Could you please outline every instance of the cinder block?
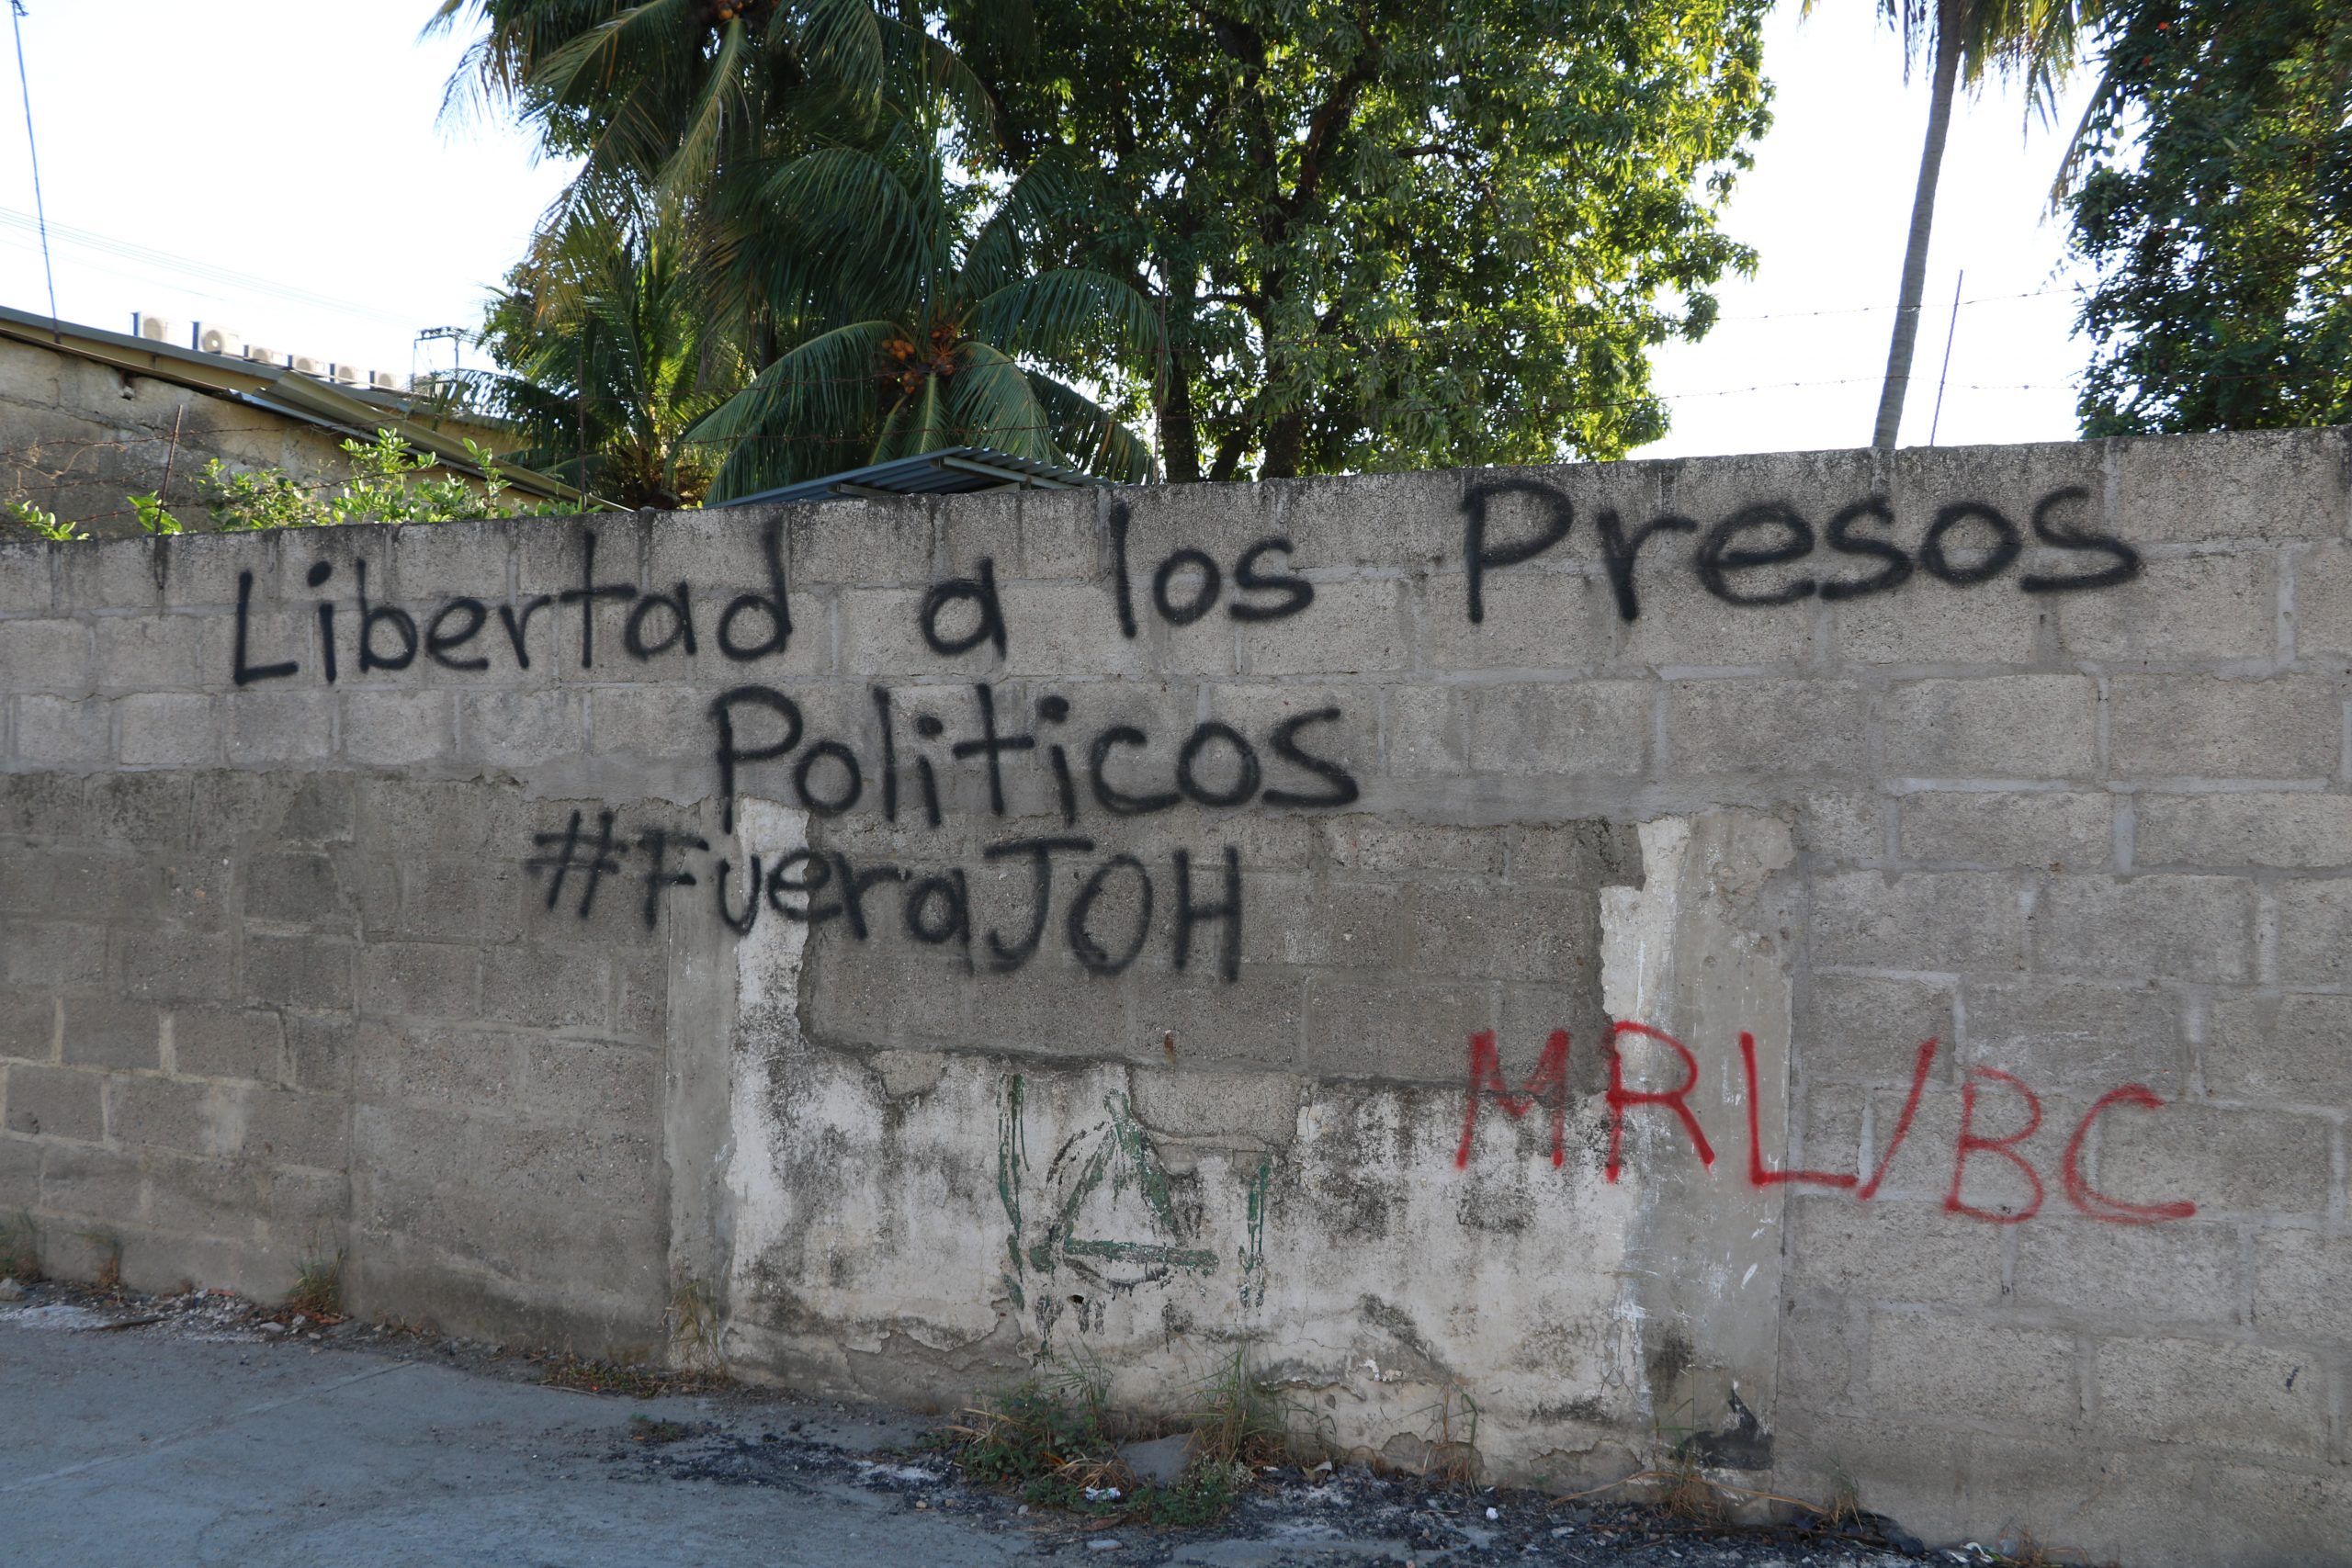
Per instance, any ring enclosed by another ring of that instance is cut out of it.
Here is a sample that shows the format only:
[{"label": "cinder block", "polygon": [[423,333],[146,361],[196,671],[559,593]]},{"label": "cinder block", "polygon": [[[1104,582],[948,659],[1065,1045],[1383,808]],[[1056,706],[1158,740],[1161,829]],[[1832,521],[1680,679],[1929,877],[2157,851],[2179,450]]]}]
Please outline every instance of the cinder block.
[{"label": "cinder block", "polygon": [[1907,1083],[1917,1044],[1931,1037],[1951,1045],[1956,1039],[1952,994],[1947,984],[1816,971],[1799,1002],[1793,1044],[1800,1072],[1808,1082],[1838,1081]]},{"label": "cinder block", "polygon": [[603,956],[596,949],[548,946],[535,943],[488,948],[482,953],[482,1015],[487,1019],[546,1029],[592,1030],[601,1027],[605,1018],[605,968]]},{"label": "cinder block", "polygon": [[2250,432],[2128,439],[2110,444],[2116,468],[2116,513],[2120,535],[2134,543],[2198,542],[2231,537],[2271,539],[2339,538],[2348,524],[2342,432],[2315,430]]},{"label": "cinder block", "polygon": [[425,614],[449,599],[467,596],[492,605],[508,600],[509,569],[514,525],[495,521],[447,523],[429,527],[404,527],[392,531],[386,592],[396,595],[415,614]]},{"label": "cinder block", "polygon": [[661,1127],[664,1066],[661,1052],[610,1042],[565,1040],[530,1033],[520,1040],[523,1061],[522,1092],[514,1107],[519,1116],[557,1128],[593,1128],[646,1133]]},{"label": "cinder block", "polygon": [[1901,796],[1899,842],[1903,860],[1931,864],[2084,871],[2102,868],[2112,861],[2114,797],[2103,793],[2060,791],[2021,793],[1999,791],[1926,792]]},{"label": "cinder block", "polygon": [[243,1126],[240,1091],[220,1087],[141,1076],[123,1076],[111,1077],[107,1084],[107,1133],[114,1144],[137,1150],[158,1149],[211,1157],[226,1157],[237,1154]]},{"label": "cinder block", "polygon": [[90,628],[77,621],[62,619],[10,619],[0,622],[0,690],[19,693],[51,693],[68,695],[86,694],[91,689],[94,671]]},{"label": "cinder block", "polygon": [[2095,1354],[2101,1427],[2128,1438],[2317,1459],[2326,1454],[2328,1431],[2327,1381],[2301,1352],[2183,1338],[2114,1338],[2100,1340]]},{"label": "cinder block", "polygon": [[160,1002],[229,1001],[237,996],[234,942],[227,935],[202,937],[157,926],[143,931],[118,929],[115,938],[115,963],[123,997]]},{"label": "cinder block", "polygon": [[1885,858],[1888,828],[1896,811],[1894,797],[1871,790],[1811,788],[1793,805],[1795,847],[1830,864],[1878,863]]},{"label": "cinder block", "polygon": [[[1227,674],[1236,667],[1235,624],[1220,609],[1186,627],[1175,628],[1158,623],[1144,602],[1137,601],[1138,638],[1128,641],[1118,632],[1114,597],[1105,584],[1089,580],[1001,582],[1000,591],[1007,633],[1007,654],[1002,667],[1008,674],[1053,678],[1057,684],[1074,677],[1102,675],[1144,678],[1166,672]],[[987,669],[984,648],[948,659],[933,652],[922,641],[914,603],[903,609],[905,637],[913,639],[911,649],[888,654],[889,661],[874,667],[859,661],[858,648],[844,632],[844,670],[859,676],[873,669],[920,673]]]},{"label": "cinder block", "polygon": [[2208,1013],[2207,1038],[2199,1053],[2207,1092],[2224,1100],[2265,1101],[2276,1104],[2340,1105],[2344,1100],[2346,1045],[2352,1043],[2352,997],[2296,994],[2281,996],[2224,992],[2214,998]]},{"label": "cinder block", "polygon": [[392,1034],[387,1026],[339,1017],[291,1012],[283,1015],[286,1038],[287,1083],[302,1089],[348,1092],[354,1081],[356,1058],[386,1050]]},{"label": "cinder block", "polygon": [[[80,776],[43,773],[0,773],[0,853],[9,850],[8,837],[28,843],[64,841],[83,836],[85,783]],[[0,897],[6,897],[8,883],[0,877]]]},{"label": "cinder block", "polygon": [[160,537],[153,546],[153,559],[163,580],[163,603],[166,608],[232,608],[237,604],[241,573],[250,572],[254,579],[254,596],[256,602],[278,597],[278,540],[273,534],[189,534]]},{"label": "cinder block", "polygon": [[437,1108],[450,1114],[512,1116],[521,1084],[521,1037],[516,1032],[467,1025],[414,1024],[368,1032],[366,1047],[354,1060],[356,1099],[368,1103],[396,1102]]},{"label": "cinder block", "polygon": [[1894,878],[1877,872],[1857,872],[1822,878],[1815,884],[1815,958],[1823,964],[1951,973],[1964,970],[2009,971],[2022,968],[2025,925],[2019,892],[2007,876],[1987,873],[1909,873]]},{"label": "cinder block", "polygon": [[1469,711],[1476,687],[1393,685],[1381,693],[1383,744],[1388,775],[1398,778],[1424,778],[1459,774],[1467,771]]},{"label": "cinder block", "polygon": [[[1446,671],[1597,671],[1610,660],[1617,614],[1608,580],[1597,572],[1522,569],[1491,574],[1482,582],[1483,619],[1471,623],[1460,575],[1430,581],[1421,609],[1422,665]],[[1318,602],[1299,621],[1309,631],[1322,605]]]},{"label": "cinder block", "polygon": [[322,1011],[349,1011],[355,1004],[355,946],[347,938],[277,937],[248,933],[244,944],[244,999],[249,1005]]},{"label": "cinder block", "polygon": [[53,601],[54,570],[57,547],[21,538],[0,541],[0,613],[39,615],[51,610]]},{"label": "cinder block", "polygon": [[1875,1409],[1943,1415],[1962,1410],[2004,1425],[2073,1427],[2082,1421],[2083,1406],[2075,1378],[2074,1341],[2068,1335],[1998,1327],[1951,1316],[1875,1312],[1871,1314],[1867,1388]]},{"label": "cinder block", "polygon": [[331,1170],[346,1168],[350,1156],[349,1105],[342,1096],[305,1094],[288,1090],[263,1089],[245,1095],[243,1107],[244,1121],[243,1152],[245,1156],[276,1164]]},{"label": "cinder block", "polygon": [[2138,979],[2161,978],[2225,983],[2245,981],[2252,976],[2255,901],[2252,883],[2233,877],[2151,874],[2126,877],[2060,876],[2049,880],[2031,922],[2033,965],[2041,972]]},{"label": "cinder block", "polygon": [[2123,777],[2333,779],[2339,766],[2344,731],[2341,695],[2331,682],[2308,678],[2231,679],[2179,675],[2120,677],[2110,682],[2110,773]]},{"label": "cinder block", "polygon": [[1411,609],[1402,582],[1387,580],[1326,582],[1317,587],[1315,604],[1306,615],[1246,626],[1240,639],[1242,669],[1251,675],[1364,673],[1399,671],[1411,667],[1414,641]]},{"label": "cinder block", "polygon": [[2188,1223],[2126,1226],[2045,1210],[2034,1222],[2018,1228],[2013,1300],[2021,1306],[2073,1313],[2106,1330],[2120,1325],[2165,1323],[2192,1324],[2224,1329],[2244,1321],[2245,1285],[2240,1276],[2238,1236],[2233,1228]]},{"label": "cinder block", "polygon": [[[375,907],[384,895],[371,892],[359,901],[370,926],[432,942],[475,940],[503,943],[525,929],[526,901],[536,884],[522,863],[502,857],[455,859],[438,856],[406,858],[399,868],[399,912],[395,920],[390,908]],[[641,891],[642,854],[630,868],[639,874],[618,881],[607,891],[616,896],[635,897]]]},{"label": "cinder block", "polygon": [[111,705],[103,699],[74,699],[31,694],[17,699],[14,750],[20,761],[43,766],[78,768],[104,765],[112,756]]},{"label": "cinder block", "polygon": [[56,604],[82,610],[114,608],[153,609],[161,603],[160,577],[156,561],[156,540],[150,538],[98,541],[85,547],[63,547],[56,550]]},{"label": "cinder block", "polygon": [[160,1064],[160,1018],[153,1006],[120,1000],[101,994],[74,993],[60,998],[62,1015],[62,1060],[70,1065],[130,1069],[155,1069]]},{"label": "cinder block", "polygon": [[358,782],[356,815],[359,839],[377,852],[407,853],[427,845],[438,853],[458,855],[484,853],[520,860],[532,853],[531,832],[563,825],[555,802],[526,802],[519,791],[475,783],[430,783],[372,777]]},{"label": "cinder block", "polygon": [[57,1001],[46,989],[22,989],[12,987],[0,990],[0,1059],[46,1063],[56,1059],[60,1026]]},{"label": "cinder block", "polygon": [[164,1151],[150,1151],[142,1163],[148,1174],[146,1219],[176,1247],[191,1237],[219,1237],[248,1243],[254,1240],[267,1212],[269,1184],[266,1168],[242,1162],[228,1164],[216,1157],[175,1157]]},{"label": "cinder block", "polygon": [[[1018,491],[1019,575],[1024,579],[1073,578],[1108,581],[1109,542],[1101,520],[1103,504],[1098,491],[1090,488],[1051,492]],[[948,514],[950,529],[956,525],[952,509]]]},{"label": "cinder block", "polygon": [[1868,763],[1863,693],[1831,682],[1726,679],[1674,682],[1668,689],[1667,748],[1670,764],[1678,773],[1703,774],[1746,773],[1806,773],[1856,771]]},{"label": "cinder block", "polygon": [[280,1014],[270,1010],[197,1007],[175,1010],[169,1020],[175,1073],[187,1077],[235,1079],[276,1085],[284,1075],[284,1026]]},{"label": "cinder block", "polygon": [[[1427,872],[1370,891],[1396,894],[1389,944],[1396,968],[1433,977],[1474,977],[1598,986],[1598,911],[1592,889],[1498,888],[1487,878]],[[1307,917],[1320,919],[1322,908],[1340,894],[1335,887],[1314,899]]]},{"label": "cinder block", "polygon": [[479,950],[469,945],[396,942],[371,944],[361,953],[360,1006],[365,1012],[379,1017],[405,1016],[462,1020],[479,1016]]},{"label": "cinder block", "polygon": [[439,690],[417,691],[347,692],[343,694],[339,735],[345,756],[356,762],[386,765],[405,765],[434,761],[448,755],[454,744],[452,693]]},{"label": "cinder block", "polygon": [[91,778],[85,794],[86,830],[89,836],[112,847],[150,847],[174,851],[185,849],[189,840],[193,788],[185,775],[144,773],[107,773]]},{"label": "cinder block", "polygon": [[2082,676],[2022,675],[1959,680],[1930,680],[1897,685],[1882,702],[1884,767],[1893,773],[1921,777],[2068,778],[2091,776],[2097,767],[2098,694],[2095,682]]},{"label": "cinder block", "polygon": [[[932,508],[922,499],[890,501],[848,500],[779,508],[786,525],[792,581],[796,591],[821,584],[875,584],[923,588],[933,580],[933,538]],[[971,570],[972,561],[957,562],[959,572]]]},{"label": "cinder block", "polygon": [[[1800,1298],[1819,1291],[1877,1303],[1912,1303],[1956,1307],[1996,1307],[2004,1300],[2001,1230],[1928,1204],[1855,1201],[1850,1192],[1822,1192],[1797,1196],[1791,1206],[1793,1223],[1788,1250],[1790,1287]],[[1850,1165],[1826,1159],[1821,1168],[1851,1173]]]},{"label": "cinder block", "polygon": [[242,692],[224,698],[228,723],[226,752],[230,765],[247,767],[322,762],[334,755],[336,743],[336,699],[334,693],[322,691]]},{"label": "cinder block", "polygon": [[2112,1200],[2130,1204],[2196,1203],[2199,1214],[2217,1219],[2245,1213],[2314,1216],[2327,1213],[2333,1181],[2330,1123],[2316,1117],[2267,1111],[2223,1110],[2189,1104],[2168,1104],[2160,1110],[2117,1109],[2100,1117],[2092,1181],[2097,1190]]},{"label": "cinder block", "polygon": [[[1296,547],[1296,564],[1302,568],[1391,567],[1418,570],[1462,565],[1465,523],[1461,508],[1464,473],[1446,471],[1301,479],[1261,483],[1268,503],[1262,536],[1288,536]],[[1602,493],[1616,494],[1635,502],[1655,495],[1655,481],[1629,486],[1622,470],[1628,465],[1580,465],[1572,467],[1515,470],[1510,477],[1531,477],[1560,490],[1576,510],[1577,523],[1557,553],[1591,545],[1589,516]],[[1498,536],[1513,523],[1507,501],[1498,499],[1489,513]],[[1136,492],[1156,499],[1159,491]]]},{"label": "cinder block", "polygon": [[2345,960],[2347,941],[2352,941],[2352,878],[2283,882],[2275,890],[2278,924],[2278,964],[2279,978],[2288,985],[2341,985],[2346,981]]},{"label": "cinder block", "polygon": [[2332,662],[2352,660],[2352,546],[2331,541],[2294,552],[2290,566],[2293,587],[2293,633],[2296,656],[2304,660],[2324,660]]},{"label": "cinder block", "polygon": [[[1503,873],[1506,848],[1518,836],[1502,829],[1446,829],[1400,823],[1367,816],[1351,815],[1325,819],[1317,825],[1334,865],[1343,871],[1366,874],[1429,869],[1456,870],[1497,876]],[[1527,877],[1548,878],[1559,874],[1548,845],[1553,834],[1544,829],[1525,829],[1521,862]]]},{"label": "cinder block", "polygon": [[2278,1466],[2217,1464],[2212,1468],[2203,1540],[2211,1542],[2203,1560],[2217,1562],[2230,1560],[2222,1554],[2238,1551],[2245,1563],[2324,1562],[2352,1536],[2352,1483],[2327,1472],[2295,1471]]},{"label": "cinder block", "polygon": [[498,767],[526,767],[575,756],[585,748],[582,694],[550,689],[547,691],[466,692],[458,695],[458,756]]},{"label": "cinder block", "polygon": [[1185,1073],[1203,1067],[1293,1068],[1299,1060],[1305,1013],[1305,981],[1280,970],[1257,970],[1245,965],[1239,988],[1211,983],[1139,987],[1130,1008],[1129,1032],[1120,1054],[1128,1061],[1159,1068],[1172,1064]]},{"label": "cinder block", "polygon": [[21,1213],[33,1208],[40,1201],[40,1177],[42,1156],[46,1146],[28,1139],[0,1136],[0,1212]]},{"label": "cinder block", "polygon": [[5,1128],[11,1134],[97,1142],[103,1134],[100,1074],[16,1063],[0,1073],[0,1094],[5,1094]]},{"label": "cinder block", "polygon": [[2352,1345],[2352,1292],[2345,1290],[2345,1281],[2352,1277],[2352,1238],[2324,1235],[2308,1230],[2276,1229],[2260,1232],[2255,1242],[2254,1324],[2266,1337],[2303,1344]]},{"label": "cinder block", "polygon": [[[0,925],[0,981],[12,986],[56,987],[95,987],[103,982],[107,940],[102,927],[51,921],[11,921]],[[41,1010],[46,1013],[49,1003],[45,996],[39,998]],[[12,998],[19,993],[0,993]]]},{"label": "cinder block", "polygon": [[1708,593],[1690,574],[1686,547],[1644,551],[1639,618],[1623,630],[1622,661],[1661,671],[1732,668],[1800,668],[1813,663],[1817,600],[1774,605],[1728,604]]},{"label": "cinder block", "polygon": [[2134,862],[2139,864],[2246,865],[2303,867],[2352,865],[2352,796],[2299,792],[2187,795],[2143,795],[2137,798]]},{"label": "cinder block", "polygon": [[126,696],[114,703],[120,761],[128,767],[217,767],[221,756],[220,727],[211,696],[192,694],[149,694]]},{"label": "cinder block", "polygon": [[1917,577],[1896,591],[1837,603],[1827,608],[1840,660],[1865,666],[2024,666],[2037,663],[2042,626],[2053,617],[2046,597],[2023,593],[2007,579],[1974,589],[1957,589]]},{"label": "cinder block", "polygon": [[2179,1000],[2172,991],[2142,985],[2097,985],[2034,977],[2002,983],[1965,981],[1965,1062],[2006,1070],[2041,1089],[2075,1089],[2096,1096],[2120,1083],[2139,1082],[2167,1099],[2177,1097],[2187,1080],[2188,1053],[2181,1031]]},{"label": "cinder block", "polygon": [[2140,576],[2121,591],[2059,595],[2056,608],[2060,649],[2075,660],[2134,666],[2177,660],[2220,659],[2268,660],[2279,655],[2278,570],[2274,557],[2267,553],[2161,557],[2148,559]]},{"label": "cinder block", "polygon": [[[1607,884],[1632,885],[1643,875],[1637,830],[1628,824],[1587,819],[1510,828],[1498,835],[1495,829],[1447,830],[1408,825],[1397,835],[1410,845],[1427,844],[1428,849],[1401,848],[1398,855],[1430,856],[1444,854],[1449,844],[1459,847],[1440,867],[1433,859],[1427,863],[1441,869],[1477,871],[1476,846],[1501,839],[1509,845],[1509,878],[1514,885],[1562,880],[1588,889]],[[1334,862],[1340,862],[1335,836]]]},{"label": "cinder block", "polygon": [[665,1043],[669,1036],[667,1010],[667,959],[658,953],[652,956],[630,955],[616,957],[613,964],[611,1032],[623,1039],[657,1043]]},{"label": "cinder block", "polygon": [[1521,775],[1640,776],[1649,765],[1653,688],[1649,683],[1617,680],[1476,686],[1465,691],[1468,766],[1474,772]]},{"label": "cinder block", "polygon": [[1468,1041],[1475,1033],[1497,1026],[1495,998],[1487,987],[1474,984],[1423,982],[1366,975],[1313,976],[1308,983],[1306,1065],[1310,1073],[1321,1078],[1372,1078],[1459,1085],[1466,1082]]},{"label": "cinder block", "polygon": [[132,1156],[103,1149],[53,1144],[43,1151],[39,1207],[54,1214],[96,1220],[102,1224],[120,1224],[140,1213],[142,1184],[139,1159]]},{"label": "cinder block", "polygon": [[233,617],[216,614],[158,614],[98,617],[94,624],[96,682],[103,691],[130,693],[162,690],[204,690],[227,684],[233,674]]}]

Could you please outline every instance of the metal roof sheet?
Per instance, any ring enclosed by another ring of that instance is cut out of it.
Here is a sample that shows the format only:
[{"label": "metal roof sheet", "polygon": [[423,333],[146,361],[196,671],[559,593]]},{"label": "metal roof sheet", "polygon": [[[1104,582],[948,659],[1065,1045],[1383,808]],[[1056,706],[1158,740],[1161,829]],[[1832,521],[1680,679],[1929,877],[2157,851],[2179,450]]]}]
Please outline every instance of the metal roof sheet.
[{"label": "metal roof sheet", "polygon": [[989,447],[967,446],[942,449],[854,469],[716,503],[712,509],[763,503],[810,502],[904,495],[964,493],[1010,488],[1062,489],[1107,486],[1111,481],[1076,469],[1009,455]]}]

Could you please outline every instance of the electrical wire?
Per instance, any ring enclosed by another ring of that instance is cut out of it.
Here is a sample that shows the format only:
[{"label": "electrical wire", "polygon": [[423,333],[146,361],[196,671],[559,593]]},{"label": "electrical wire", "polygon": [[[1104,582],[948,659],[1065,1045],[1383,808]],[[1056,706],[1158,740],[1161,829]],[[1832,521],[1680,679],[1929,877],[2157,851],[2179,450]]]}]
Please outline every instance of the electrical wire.
[{"label": "electrical wire", "polygon": [[53,338],[62,339],[45,207],[40,174],[37,141],[20,24],[27,12],[24,0],[10,0],[12,26],[19,70],[20,86],[27,131],[36,209]]}]

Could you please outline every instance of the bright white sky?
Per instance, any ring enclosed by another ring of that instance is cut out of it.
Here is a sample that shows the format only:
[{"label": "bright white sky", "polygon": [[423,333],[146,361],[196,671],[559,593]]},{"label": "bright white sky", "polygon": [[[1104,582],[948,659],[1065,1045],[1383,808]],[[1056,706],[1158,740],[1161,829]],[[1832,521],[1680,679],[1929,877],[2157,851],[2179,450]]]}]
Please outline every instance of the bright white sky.
[{"label": "bright white sky", "polygon": [[[403,373],[448,361],[449,344],[416,344],[424,328],[478,324],[485,299],[569,171],[535,161],[527,139],[492,120],[443,129],[438,105],[464,40],[417,39],[433,0],[28,0],[22,28],[54,254],[58,309],[66,319],[128,332],[132,311],[227,324],[258,344]],[[1803,24],[1786,0],[1767,29],[1766,73],[1777,84],[1776,123],[1731,206],[1729,229],[1761,253],[1757,277],[1724,290],[1724,321],[1703,344],[1665,350],[1656,367],[1675,426],[1645,457],[1851,446],[1869,439],[1928,104],[1924,79],[1904,82],[1900,53],[1868,0],[1836,0]],[[2028,135],[2019,96],[1996,88],[1958,113],[1947,156],[1905,442],[1928,441],[1956,273],[1966,280],[1938,438],[1943,444],[2067,438],[2083,351],[2069,336],[2073,298],[2060,274],[2064,230],[2041,213],[2060,135],[2038,126]],[[20,108],[11,83],[0,94],[0,304],[47,311]],[[2059,116],[2067,129],[2080,111],[2081,85]]]}]

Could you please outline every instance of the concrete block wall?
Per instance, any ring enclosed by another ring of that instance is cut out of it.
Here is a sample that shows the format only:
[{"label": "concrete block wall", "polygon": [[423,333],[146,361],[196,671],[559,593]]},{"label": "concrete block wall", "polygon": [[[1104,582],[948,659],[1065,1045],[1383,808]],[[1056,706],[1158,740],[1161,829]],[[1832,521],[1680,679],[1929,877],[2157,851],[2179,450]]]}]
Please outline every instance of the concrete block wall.
[{"label": "concrete block wall", "polygon": [[1138,1403],[1164,1402],[1241,1345],[1364,1452],[1427,1463],[1479,1406],[1478,1461],[1501,1476],[1590,1485],[1679,1441],[1749,1483],[1860,1495],[1929,1536],[2035,1539],[2143,1562],[2341,1562],[2352,1534],[2346,933],[2352,925],[2352,451],[2340,430],[2014,448],[1849,453],[49,547],[0,545],[0,1213],[28,1215],[60,1269],[282,1290],[303,1258],[342,1249],[361,1310],[607,1353],[659,1353],[680,1292],[716,1303],[738,1369],[845,1393],[934,1400],[989,1389],[1082,1348]]}]

